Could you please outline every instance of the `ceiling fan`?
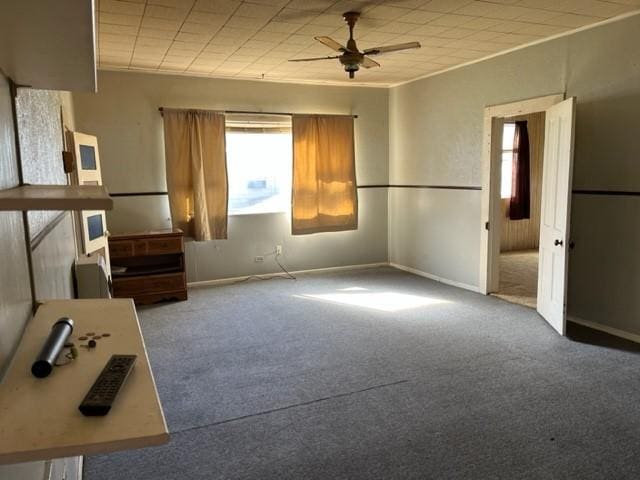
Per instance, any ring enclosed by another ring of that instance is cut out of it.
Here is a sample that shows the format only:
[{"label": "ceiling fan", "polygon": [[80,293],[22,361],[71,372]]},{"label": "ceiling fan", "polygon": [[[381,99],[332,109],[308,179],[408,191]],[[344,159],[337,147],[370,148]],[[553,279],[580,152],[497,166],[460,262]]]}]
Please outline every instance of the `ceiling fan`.
[{"label": "ceiling fan", "polygon": [[322,57],[298,59],[291,59],[290,62],[300,62],[336,59],[344,66],[345,71],[349,73],[349,78],[354,78],[355,72],[359,70],[361,65],[365,68],[380,67],[380,64],[368,57],[391,52],[409,49],[420,48],[421,46],[419,42],[412,42],[371,48],[359,51],[353,36],[353,30],[357,21],[360,16],[359,12],[350,11],[343,14],[343,17],[349,27],[349,37],[346,47],[329,37],[325,36],[314,37],[316,40],[334,50],[342,53],[339,55]]}]

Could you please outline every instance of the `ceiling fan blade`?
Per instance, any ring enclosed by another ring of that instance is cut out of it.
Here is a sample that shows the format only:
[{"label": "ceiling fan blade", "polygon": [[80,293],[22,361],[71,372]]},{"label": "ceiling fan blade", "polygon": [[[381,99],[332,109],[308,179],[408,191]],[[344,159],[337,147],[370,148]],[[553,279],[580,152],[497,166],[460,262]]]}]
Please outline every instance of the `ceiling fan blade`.
[{"label": "ceiling fan blade", "polygon": [[408,43],[400,44],[378,47],[366,49],[362,52],[366,55],[377,55],[385,53],[403,50],[410,49],[420,48],[421,46],[419,42],[410,42]]},{"label": "ceiling fan blade", "polygon": [[341,52],[345,52],[348,50],[343,45],[329,37],[325,36],[316,36],[318,37],[314,37],[314,39],[328,47],[336,51]]},{"label": "ceiling fan blade", "polygon": [[366,68],[378,67],[382,66],[380,64],[368,57],[364,56],[361,65]]},{"label": "ceiling fan blade", "polygon": [[340,57],[338,56],[328,56],[324,57],[305,58],[301,59],[290,59],[287,61],[292,62],[301,62],[314,61],[332,59],[336,59]]}]

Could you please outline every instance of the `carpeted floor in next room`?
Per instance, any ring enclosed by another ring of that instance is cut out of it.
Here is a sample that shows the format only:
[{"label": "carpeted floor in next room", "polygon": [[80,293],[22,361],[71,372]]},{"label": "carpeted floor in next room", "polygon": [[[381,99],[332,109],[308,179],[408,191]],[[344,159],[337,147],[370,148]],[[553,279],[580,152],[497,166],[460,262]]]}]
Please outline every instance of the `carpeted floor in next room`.
[{"label": "carpeted floor in next room", "polygon": [[530,307],[535,309],[537,305],[538,260],[538,250],[526,250],[522,251],[514,251],[502,252],[500,256],[499,267],[499,291],[492,294],[498,297],[511,302]]},{"label": "carpeted floor in next room", "polygon": [[190,290],[189,301],[139,309],[144,334],[172,439],[164,446],[86,458],[85,480],[244,479],[640,479],[640,358],[635,345],[577,330],[577,341],[557,335],[532,309],[462,290],[389,268],[301,276],[297,281],[273,280]]}]

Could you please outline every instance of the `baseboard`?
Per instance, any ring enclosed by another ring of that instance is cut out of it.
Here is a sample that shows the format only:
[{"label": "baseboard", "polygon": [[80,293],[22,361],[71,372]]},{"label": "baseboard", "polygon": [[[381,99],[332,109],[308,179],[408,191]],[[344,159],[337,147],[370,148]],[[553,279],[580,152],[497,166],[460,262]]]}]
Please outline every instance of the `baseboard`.
[{"label": "baseboard", "polygon": [[582,319],[574,316],[568,316],[567,319],[569,321],[580,325],[607,333],[611,335],[635,342],[636,343],[640,343],[640,335],[628,332],[612,327],[608,326],[595,322],[587,320]]},{"label": "baseboard", "polygon": [[409,267],[391,262],[390,261],[389,265],[395,268],[420,276],[434,280],[442,283],[460,288],[471,291],[477,293],[482,293],[479,287],[441,277]]},{"label": "baseboard", "polygon": [[[300,270],[289,272],[295,275],[339,271],[376,268],[390,266],[404,271],[449,285],[471,291],[477,293],[482,293],[479,287],[441,277],[409,267],[391,262],[379,262],[376,263],[353,265],[330,267],[314,269]],[[246,280],[254,275],[242,276],[191,282],[186,283],[189,288],[194,288],[228,284]],[[281,276],[283,272],[275,272],[277,273],[257,274],[262,278],[269,278]]]},{"label": "baseboard", "polygon": [[[258,274],[243,276],[208,280],[202,281],[188,282],[187,286],[191,288],[195,288],[216,285],[228,284],[246,280],[251,277],[258,276],[262,278],[269,278],[282,276],[284,272],[275,272],[277,273]],[[309,274],[326,272],[352,270],[375,268],[389,266],[389,262],[381,262],[377,263],[364,264],[330,267],[293,271],[289,272],[294,275]]]}]

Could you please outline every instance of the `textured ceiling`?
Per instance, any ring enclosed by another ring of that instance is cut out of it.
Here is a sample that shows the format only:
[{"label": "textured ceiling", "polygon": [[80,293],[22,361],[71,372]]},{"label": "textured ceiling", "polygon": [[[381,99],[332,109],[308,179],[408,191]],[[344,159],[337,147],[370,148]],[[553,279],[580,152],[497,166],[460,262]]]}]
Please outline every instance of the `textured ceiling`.
[{"label": "textured ceiling", "polygon": [[[351,83],[379,85],[391,85],[416,78],[639,9],[640,0],[409,0],[374,1],[286,0],[97,0],[97,18],[99,69],[120,69],[189,75],[322,83]],[[374,57],[383,67],[358,71],[355,82],[349,80],[337,60],[292,64],[288,59],[331,55],[336,53],[314,40],[314,36],[327,35],[345,44],[349,32],[340,14],[349,10],[362,12],[354,34],[360,50],[383,45],[419,41],[422,45],[421,49],[386,54]]]}]

